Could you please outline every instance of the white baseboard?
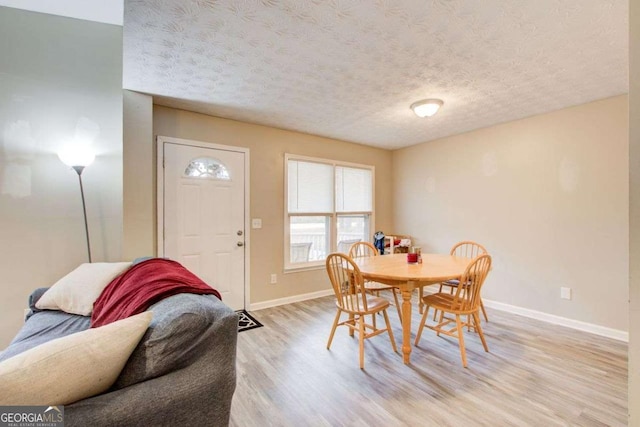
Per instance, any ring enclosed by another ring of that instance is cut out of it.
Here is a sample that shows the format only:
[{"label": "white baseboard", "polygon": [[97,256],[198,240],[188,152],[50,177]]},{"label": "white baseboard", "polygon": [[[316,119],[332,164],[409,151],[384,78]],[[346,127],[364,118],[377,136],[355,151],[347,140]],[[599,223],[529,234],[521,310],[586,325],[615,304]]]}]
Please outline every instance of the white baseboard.
[{"label": "white baseboard", "polygon": [[495,301],[489,300],[483,298],[483,302],[485,306],[499,310],[550,323],[598,335],[625,342],[629,342],[629,333],[625,331],[619,330],[577,320],[546,313],[540,311],[529,309]]},{"label": "white baseboard", "polygon": [[303,301],[322,297],[331,295],[335,294],[331,288],[326,290],[303,294],[277,299],[254,303],[250,305],[250,311],[255,311],[272,307]]},{"label": "white baseboard", "polygon": [[[629,342],[629,333],[625,331],[619,330],[577,320],[554,315],[539,311],[525,308],[483,298],[483,302],[485,306],[498,310],[562,326],[625,342]],[[425,293],[434,293],[438,291],[434,288],[425,287]]]},{"label": "white baseboard", "polygon": [[[629,334],[628,332],[581,321],[550,314],[539,311],[516,306],[483,298],[483,302],[486,307],[546,322],[586,332],[624,342],[629,342]],[[320,291],[288,297],[251,304],[250,311],[254,311],[277,306],[333,295],[333,289],[329,289]],[[435,293],[436,289],[425,287],[425,293]]]}]

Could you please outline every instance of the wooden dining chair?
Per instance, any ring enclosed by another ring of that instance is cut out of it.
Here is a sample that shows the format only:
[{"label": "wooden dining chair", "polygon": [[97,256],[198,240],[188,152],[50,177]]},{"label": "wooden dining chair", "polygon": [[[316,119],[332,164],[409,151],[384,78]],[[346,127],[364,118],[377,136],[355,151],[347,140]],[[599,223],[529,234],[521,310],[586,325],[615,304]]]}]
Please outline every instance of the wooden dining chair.
[{"label": "wooden dining chair", "polygon": [[[463,241],[454,245],[450,251],[450,255],[469,258],[473,259],[480,255],[486,254],[488,253],[485,247],[478,243],[470,241]],[[456,279],[452,279],[441,283],[438,292],[442,292],[444,287],[449,287],[452,294],[459,285],[460,281]],[[482,301],[480,298],[480,307],[486,322],[488,322],[488,317]],[[434,312],[434,319],[435,321],[437,312]]]},{"label": "wooden dining chair", "polygon": [[[326,269],[336,297],[337,312],[333,324],[327,345],[329,350],[337,327],[342,325],[349,327],[349,333],[352,337],[357,331],[359,340],[359,358],[360,368],[364,370],[364,340],[388,331],[393,351],[398,352],[386,309],[390,306],[389,301],[383,298],[369,295],[365,291],[363,278],[358,267],[349,256],[341,253],[332,253],[326,259]],[[367,315],[373,315],[382,312],[387,328],[379,329],[373,325],[367,324],[365,320]],[[349,316],[347,320],[340,322],[341,313],[345,313]]]},{"label": "wooden dining chair", "polygon": [[[402,323],[401,305],[400,306],[397,293],[395,287],[385,284],[373,281],[365,280],[364,285],[367,292],[376,296],[380,296],[380,291],[390,290],[392,292],[400,323]],[[379,251],[372,243],[359,241],[360,242],[353,243],[349,251],[349,256],[353,259],[364,257],[379,256]],[[375,315],[373,321],[375,326]]]},{"label": "wooden dining chair", "polygon": [[[442,333],[446,335],[453,336],[458,338],[463,367],[467,368],[467,363],[463,329],[465,326],[478,332],[485,351],[489,351],[480,323],[479,313],[481,288],[491,267],[491,257],[486,253],[475,258],[466,269],[460,280],[467,286],[456,286],[454,294],[442,292],[425,296],[421,299],[426,307],[424,311],[414,344],[418,345],[424,327],[434,330],[438,336]],[[440,312],[440,319],[436,325],[426,325],[430,306]],[[456,322],[454,327],[447,328],[449,324]],[[455,316],[455,319],[446,316],[447,314]]]}]

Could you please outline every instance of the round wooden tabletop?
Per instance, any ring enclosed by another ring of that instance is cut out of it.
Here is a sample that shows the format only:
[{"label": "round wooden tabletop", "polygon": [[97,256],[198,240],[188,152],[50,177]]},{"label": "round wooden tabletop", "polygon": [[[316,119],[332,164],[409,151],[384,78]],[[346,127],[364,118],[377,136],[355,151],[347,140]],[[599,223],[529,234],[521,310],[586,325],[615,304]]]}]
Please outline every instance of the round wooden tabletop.
[{"label": "round wooden tabletop", "polygon": [[435,283],[458,278],[463,274],[471,259],[467,258],[441,254],[426,254],[422,253],[422,263],[407,263],[407,254],[393,254],[358,258],[354,260],[365,278],[372,280],[387,282],[420,282]]}]

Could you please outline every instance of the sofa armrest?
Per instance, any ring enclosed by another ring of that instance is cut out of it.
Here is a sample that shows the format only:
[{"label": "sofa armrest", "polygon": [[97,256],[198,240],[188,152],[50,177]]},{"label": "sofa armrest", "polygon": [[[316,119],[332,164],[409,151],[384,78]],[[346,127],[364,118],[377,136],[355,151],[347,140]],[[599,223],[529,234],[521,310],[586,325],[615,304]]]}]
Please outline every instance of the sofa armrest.
[{"label": "sofa armrest", "polygon": [[228,426],[232,399],[236,384],[237,316],[230,309],[227,315],[217,320],[205,333],[198,349],[199,357],[190,365],[158,377],[65,406],[65,423],[68,427],[89,425],[99,427],[116,425],[121,427],[146,425],[163,426],[188,425]]}]

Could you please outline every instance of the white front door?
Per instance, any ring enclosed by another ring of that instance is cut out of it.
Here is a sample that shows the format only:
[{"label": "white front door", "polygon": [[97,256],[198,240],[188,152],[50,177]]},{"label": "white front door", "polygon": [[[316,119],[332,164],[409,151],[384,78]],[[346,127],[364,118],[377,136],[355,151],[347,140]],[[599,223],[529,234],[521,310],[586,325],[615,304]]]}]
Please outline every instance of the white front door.
[{"label": "white front door", "polygon": [[248,153],[224,149],[203,147],[201,143],[195,146],[177,142],[170,142],[165,139],[159,145],[164,160],[163,177],[162,214],[163,222],[161,255],[177,261],[221,293],[223,302],[235,310],[245,308],[245,158]]}]

